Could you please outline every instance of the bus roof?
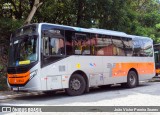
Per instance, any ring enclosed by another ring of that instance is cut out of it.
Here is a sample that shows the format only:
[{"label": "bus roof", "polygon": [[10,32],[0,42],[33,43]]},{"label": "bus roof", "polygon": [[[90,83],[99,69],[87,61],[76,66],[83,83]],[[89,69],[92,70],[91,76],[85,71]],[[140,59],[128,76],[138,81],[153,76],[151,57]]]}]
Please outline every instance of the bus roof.
[{"label": "bus roof", "polygon": [[63,25],[56,24],[44,23],[40,23],[41,25],[45,24],[48,25],[52,26],[51,25],[59,27],[66,29],[66,28],[79,32],[84,32],[102,34],[116,36],[127,37],[127,34],[123,32],[114,31],[110,30],[101,29],[95,28],[87,28],[75,27]]},{"label": "bus roof", "polygon": [[144,39],[153,40],[151,38],[147,37],[132,35],[130,35],[123,32],[109,30],[94,28],[85,28],[77,27],[62,25],[57,24],[45,23],[38,23],[41,25],[45,24],[49,26],[54,26],[61,27],[63,29],[71,30],[79,32],[84,32],[93,33],[102,34],[116,36],[125,37],[135,39]]},{"label": "bus roof", "polygon": [[130,35],[127,36],[133,39],[147,39],[153,41],[151,38],[142,36]]}]

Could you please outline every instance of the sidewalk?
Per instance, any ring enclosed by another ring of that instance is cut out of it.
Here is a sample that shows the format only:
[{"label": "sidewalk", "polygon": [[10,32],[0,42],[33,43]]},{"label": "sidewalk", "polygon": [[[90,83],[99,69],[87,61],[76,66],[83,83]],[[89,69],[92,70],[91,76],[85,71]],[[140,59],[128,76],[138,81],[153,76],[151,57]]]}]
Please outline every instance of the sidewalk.
[{"label": "sidewalk", "polygon": [[14,96],[17,96],[18,92],[8,91],[0,91],[0,100],[11,98]]},{"label": "sidewalk", "polygon": [[37,95],[41,93],[36,92],[21,92],[7,91],[0,91],[0,100],[5,100],[6,99],[18,97],[24,96]]}]

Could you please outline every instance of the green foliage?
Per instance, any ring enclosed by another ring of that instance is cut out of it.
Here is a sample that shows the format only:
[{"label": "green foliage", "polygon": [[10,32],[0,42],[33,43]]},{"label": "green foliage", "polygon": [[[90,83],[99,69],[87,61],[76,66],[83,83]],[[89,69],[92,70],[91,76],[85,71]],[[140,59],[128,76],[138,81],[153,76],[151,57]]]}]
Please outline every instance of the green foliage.
[{"label": "green foliage", "polygon": [[1,43],[0,41],[0,48],[3,48],[3,51],[0,52],[0,92],[1,90],[5,90],[7,89],[6,78],[7,62],[9,45],[9,41],[11,33],[21,26],[22,25],[22,21],[14,20],[7,18],[0,18],[0,37],[1,35],[0,39]]},{"label": "green foliage", "polygon": [[1,56],[0,58],[0,91],[3,90],[7,90],[8,88],[6,82],[6,70],[7,64],[6,66],[7,60],[4,60]]},{"label": "green foliage", "polygon": [[8,89],[6,78],[4,76],[2,77],[1,73],[0,75],[0,91],[4,91]]},{"label": "green foliage", "polygon": [[156,25],[156,29],[160,30],[160,23],[159,23],[157,24]]},{"label": "green foliage", "polygon": [[11,33],[21,26],[22,25],[22,21],[18,20],[20,21],[16,20],[15,20],[8,18],[0,18],[0,31],[1,39],[0,37],[1,43],[0,44],[4,43],[8,43]]}]

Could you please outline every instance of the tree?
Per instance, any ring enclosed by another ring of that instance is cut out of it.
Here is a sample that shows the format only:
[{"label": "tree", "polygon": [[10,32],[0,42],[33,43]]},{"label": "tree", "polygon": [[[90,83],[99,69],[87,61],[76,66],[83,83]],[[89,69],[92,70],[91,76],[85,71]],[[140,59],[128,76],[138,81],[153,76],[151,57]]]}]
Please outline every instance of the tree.
[{"label": "tree", "polygon": [[38,8],[38,7],[42,5],[42,1],[41,3],[40,0],[35,0],[34,3],[34,4],[31,11],[28,16],[24,23],[25,24],[30,24],[31,21],[35,13]]}]

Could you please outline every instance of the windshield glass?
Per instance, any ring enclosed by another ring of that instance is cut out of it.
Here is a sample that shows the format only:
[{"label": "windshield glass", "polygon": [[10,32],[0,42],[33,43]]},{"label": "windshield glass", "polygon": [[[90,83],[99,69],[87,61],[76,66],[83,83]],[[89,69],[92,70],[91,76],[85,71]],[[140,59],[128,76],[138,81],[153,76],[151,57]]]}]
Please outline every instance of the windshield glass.
[{"label": "windshield glass", "polygon": [[14,39],[12,42],[11,44],[10,42],[10,53],[9,66],[17,66],[26,65],[34,62],[37,61],[38,56],[37,45],[38,47],[38,42],[37,35],[27,36],[29,35],[25,35],[15,38]]}]

